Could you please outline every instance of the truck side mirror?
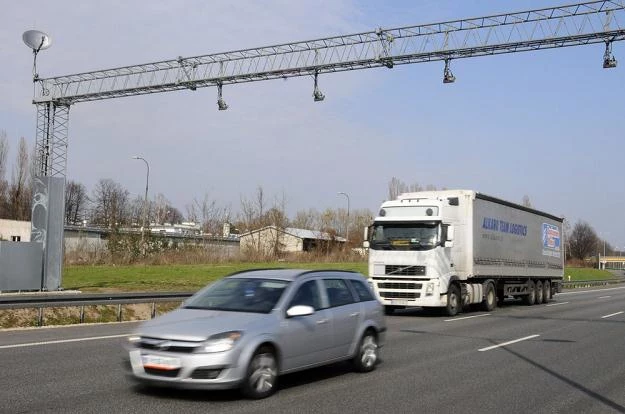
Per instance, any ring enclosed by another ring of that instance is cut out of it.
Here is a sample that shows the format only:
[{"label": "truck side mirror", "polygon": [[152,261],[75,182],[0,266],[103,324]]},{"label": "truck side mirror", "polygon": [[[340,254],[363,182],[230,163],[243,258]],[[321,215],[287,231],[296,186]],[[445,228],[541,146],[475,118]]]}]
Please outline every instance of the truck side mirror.
[{"label": "truck side mirror", "polygon": [[369,227],[365,227],[364,230],[364,236],[363,240],[367,241],[368,239],[368,235]]},{"label": "truck side mirror", "polygon": [[447,228],[447,234],[446,241],[448,241],[450,242],[454,240],[454,226],[452,225],[448,225]]},{"label": "truck side mirror", "polygon": [[363,241],[363,248],[369,248],[370,246],[370,244],[368,240],[364,240],[366,241]]}]

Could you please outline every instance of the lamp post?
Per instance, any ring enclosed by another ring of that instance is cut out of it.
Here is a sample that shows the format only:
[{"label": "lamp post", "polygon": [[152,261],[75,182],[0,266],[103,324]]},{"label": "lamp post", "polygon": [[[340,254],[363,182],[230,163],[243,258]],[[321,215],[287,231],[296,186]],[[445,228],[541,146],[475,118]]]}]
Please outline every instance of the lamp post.
[{"label": "lamp post", "polygon": [[346,243],[349,243],[349,220],[350,206],[350,202],[349,195],[345,192],[338,192],[337,195],[343,195],[346,197],[347,201],[347,210],[346,229],[345,237],[346,239]]},{"label": "lamp post", "polygon": [[139,156],[135,156],[131,157],[134,159],[141,160],[145,163],[147,171],[146,176],[145,196],[144,201],[142,225],[141,234],[141,243],[143,246],[144,240],[144,234],[146,226],[148,211],[147,207],[148,205],[148,197],[149,175],[149,164],[147,160]]}]

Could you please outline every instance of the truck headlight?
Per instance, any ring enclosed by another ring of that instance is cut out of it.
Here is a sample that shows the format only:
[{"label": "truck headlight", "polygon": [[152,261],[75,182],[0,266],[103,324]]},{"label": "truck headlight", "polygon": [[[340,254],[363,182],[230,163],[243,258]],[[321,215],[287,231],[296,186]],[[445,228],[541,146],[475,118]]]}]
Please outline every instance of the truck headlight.
[{"label": "truck headlight", "polygon": [[426,284],[426,293],[425,291],[426,296],[432,296],[434,291],[434,283],[430,283],[432,282]]},{"label": "truck headlight", "polygon": [[203,353],[212,353],[223,352],[231,350],[235,345],[238,340],[242,337],[242,332],[238,331],[230,331],[211,336],[204,342],[196,352]]}]

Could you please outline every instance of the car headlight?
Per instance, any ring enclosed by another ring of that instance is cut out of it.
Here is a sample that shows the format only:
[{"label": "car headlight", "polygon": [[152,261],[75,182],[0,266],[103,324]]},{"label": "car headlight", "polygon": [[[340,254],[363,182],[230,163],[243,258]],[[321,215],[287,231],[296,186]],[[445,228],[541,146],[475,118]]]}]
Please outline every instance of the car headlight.
[{"label": "car headlight", "polygon": [[141,341],[141,337],[136,335],[135,335],[131,335],[127,337],[127,340],[129,344],[134,345]]},{"label": "car headlight", "polygon": [[238,331],[230,331],[211,336],[202,344],[196,352],[205,353],[210,353],[223,352],[231,350],[235,345],[238,340],[242,337],[242,332]]}]

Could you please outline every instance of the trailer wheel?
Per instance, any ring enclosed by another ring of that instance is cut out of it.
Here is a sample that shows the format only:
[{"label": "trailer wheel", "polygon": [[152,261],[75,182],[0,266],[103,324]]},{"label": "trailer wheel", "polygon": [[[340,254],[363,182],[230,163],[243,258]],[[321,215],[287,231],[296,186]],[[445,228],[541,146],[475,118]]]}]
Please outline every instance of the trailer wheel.
[{"label": "trailer wheel", "polygon": [[485,295],[484,299],[481,304],[482,310],[488,312],[492,311],[496,307],[497,303],[497,298],[495,290],[493,283],[489,282],[486,286]]},{"label": "trailer wheel", "polygon": [[544,299],[543,293],[544,293],[543,289],[543,285],[542,281],[538,280],[537,279],[535,286],[536,295],[535,304],[542,304]]},{"label": "trailer wheel", "polygon": [[527,291],[528,289],[527,295],[523,296],[523,303],[529,306],[535,304],[536,296],[535,283],[531,280],[530,279],[527,283]]},{"label": "trailer wheel", "polygon": [[459,311],[461,306],[461,302],[460,291],[457,285],[454,284],[449,287],[447,295],[447,299],[446,312],[448,316],[453,316],[457,315]]},{"label": "trailer wheel", "polygon": [[543,283],[543,303],[548,303],[550,300],[552,296],[551,287],[551,281],[546,279]]}]

